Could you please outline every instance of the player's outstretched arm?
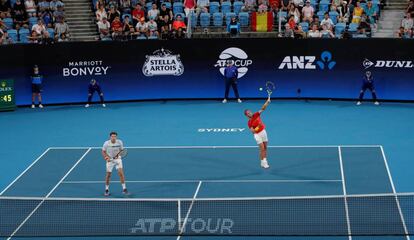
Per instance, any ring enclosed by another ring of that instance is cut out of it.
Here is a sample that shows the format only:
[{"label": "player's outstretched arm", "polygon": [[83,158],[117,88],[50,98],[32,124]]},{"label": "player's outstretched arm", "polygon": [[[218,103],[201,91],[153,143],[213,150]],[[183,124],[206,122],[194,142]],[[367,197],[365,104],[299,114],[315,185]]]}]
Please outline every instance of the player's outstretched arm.
[{"label": "player's outstretched arm", "polygon": [[270,103],[271,101],[269,96],[267,100],[259,111],[260,113],[264,111]]}]

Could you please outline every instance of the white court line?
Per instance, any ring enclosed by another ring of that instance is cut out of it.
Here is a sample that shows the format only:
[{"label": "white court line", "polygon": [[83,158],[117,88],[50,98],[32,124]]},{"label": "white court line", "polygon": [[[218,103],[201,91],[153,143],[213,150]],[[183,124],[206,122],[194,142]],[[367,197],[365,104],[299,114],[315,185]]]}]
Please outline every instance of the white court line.
[{"label": "white court line", "polygon": [[180,229],[179,236],[178,235],[177,240],[179,240],[180,239],[183,232],[185,228],[187,222],[194,203],[196,199],[202,183],[202,181],[199,181],[197,188],[193,197],[188,211],[183,222],[182,228]]},{"label": "white court line", "polygon": [[[126,146],[126,148],[131,149],[215,149],[213,148],[223,149],[230,148],[228,149],[241,148],[257,148],[257,146]],[[360,148],[381,147],[381,145],[295,145],[291,145],[281,146],[283,145],[278,146],[274,145],[275,146],[268,146],[268,148],[335,148],[339,147]],[[95,146],[85,146],[83,147],[49,147],[52,149],[90,149],[88,148],[95,149],[100,149],[103,147]]]},{"label": "white court line", "polygon": [[346,217],[347,224],[348,238],[350,240],[352,240],[351,231],[350,220],[349,216],[348,201],[346,195],[347,195],[345,179],[344,171],[343,167],[343,163],[341,147],[339,145],[338,150],[338,154],[340,163],[340,167],[342,183],[343,192],[344,196],[344,200]]},{"label": "white court line", "polygon": [[[255,180],[254,179],[244,180],[205,180],[199,179],[201,180],[134,180],[124,181],[127,183],[197,183],[201,181],[205,183],[260,183],[264,182],[273,183],[295,183],[322,182],[342,182],[342,180],[340,179],[308,179],[300,180],[296,179],[288,180],[263,180],[259,179]],[[101,181],[97,180],[99,181],[63,181],[62,184],[101,184],[105,183],[105,181]],[[120,183],[120,181],[112,181],[110,182]]]},{"label": "white court line", "polygon": [[389,179],[392,189],[393,193],[395,196],[395,198],[397,206],[402,223],[403,224],[404,232],[406,235],[406,239],[409,240],[410,240],[409,232],[408,231],[404,217],[403,213],[402,212],[396,191],[395,187],[388,164],[383,147],[381,146],[380,148],[384,162],[388,175]]},{"label": "white court line", "polygon": [[58,187],[64,180],[76,167],[84,158],[89,152],[92,149],[88,149],[81,157],[68,171],[59,181],[45,197],[34,209],[24,220],[13,232],[7,239],[8,240],[10,240],[23,226],[31,217],[40,207],[44,202],[44,201],[50,197],[50,196]]},{"label": "white court line", "polygon": [[337,195],[319,195],[291,196],[293,195],[285,196],[279,196],[247,197],[232,197],[210,198],[198,198],[194,200],[193,198],[111,198],[109,199],[104,197],[100,198],[89,198],[67,197],[50,197],[46,199],[43,197],[31,197],[9,196],[0,196],[0,200],[35,200],[40,201],[44,200],[51,201],[86,201],[109,202],[163,202],[192,201],[246,201],[269,200],[292,200],[325,199],[337,199],[346,197],[349,198],[361,198],[384,197],[407,196],[411,197],[414,196],[414,192],[408,192],[406,193],[400,193],[396,194],[392,193],[361,194]]},{"label": "white court line", "polygon": [[47,148],[43,153],[28,166],[25,170],[10,183],[4,190],[0,192],[0,196],[4,194],[14,183],[18,180],[29,170],[50,150],[50,148]]}]

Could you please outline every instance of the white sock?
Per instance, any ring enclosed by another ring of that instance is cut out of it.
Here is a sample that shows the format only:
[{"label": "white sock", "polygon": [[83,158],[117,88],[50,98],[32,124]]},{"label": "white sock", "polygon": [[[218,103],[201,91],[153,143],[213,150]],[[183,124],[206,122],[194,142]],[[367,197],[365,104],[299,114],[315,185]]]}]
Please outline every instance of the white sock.
[{"label": "white sock", "polygon": [[105,190],[109,190],[109,185],[105,185]]},{"label": "white sock", "polygon": [[267,161],[267,158],[263,158],[262,161]]},{"label": "white sock", "polygon": [[126,189],[126,184],[124,183],[122,183],[122,188],[125,189]]}]

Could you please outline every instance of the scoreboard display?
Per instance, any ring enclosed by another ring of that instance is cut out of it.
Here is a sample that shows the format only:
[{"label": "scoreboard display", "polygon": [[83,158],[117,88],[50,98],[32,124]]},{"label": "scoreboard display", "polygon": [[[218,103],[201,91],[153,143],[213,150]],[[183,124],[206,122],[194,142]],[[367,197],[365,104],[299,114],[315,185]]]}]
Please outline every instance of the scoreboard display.
[{"label": "scoreboard display", "polygon": [[15,103],[14,85],[14,81],[12,80],[0,80],[0,111],[9,111],[14,110],[16,106]]}]

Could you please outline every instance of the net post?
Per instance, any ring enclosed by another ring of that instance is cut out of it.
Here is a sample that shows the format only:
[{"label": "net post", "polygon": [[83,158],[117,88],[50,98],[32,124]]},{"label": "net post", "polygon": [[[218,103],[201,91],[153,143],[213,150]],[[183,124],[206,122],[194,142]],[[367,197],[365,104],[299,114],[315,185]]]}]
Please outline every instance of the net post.
[{"label": "net post", "polygon": [[181,217],[181,201],[179,198],[177,201],[177,206],[178,214],[177,212],[178,216],[176,217],[178,217],[177,222],[178,220],[178,234],[180,234],[182,226]]}]

